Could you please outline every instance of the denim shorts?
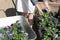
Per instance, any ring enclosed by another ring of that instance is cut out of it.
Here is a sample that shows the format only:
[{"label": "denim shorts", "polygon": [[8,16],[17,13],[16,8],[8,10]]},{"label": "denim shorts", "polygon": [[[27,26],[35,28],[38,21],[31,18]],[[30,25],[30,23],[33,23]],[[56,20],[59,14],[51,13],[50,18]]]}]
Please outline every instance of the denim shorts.
[{"label": "denim shorts", "polygon": [[43,2],[44,2],[48,0],[43,0]]},{"label": "denim shorts", "polygon": [[33,5],[37,4],[38,0],[31,0],[31,1]]},{"label": "denim shorts", "polygon": [[[33,5],[37,4],[38,0],[31,0],[31,1]],[[43,2],[44,2],[48,0],[43,0]]]}]

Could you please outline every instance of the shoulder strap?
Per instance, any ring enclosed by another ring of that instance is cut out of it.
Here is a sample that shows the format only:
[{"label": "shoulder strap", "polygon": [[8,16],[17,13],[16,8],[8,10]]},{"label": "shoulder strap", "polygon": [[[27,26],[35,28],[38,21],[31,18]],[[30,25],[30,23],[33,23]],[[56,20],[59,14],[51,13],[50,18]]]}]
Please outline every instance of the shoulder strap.
[{"label": "shoulder strap", "polygon": [[[16,5],[14,1],[15,0],[12,0],[13,3],[15,7],[16,15],[17,17],[18,13],[16,7]],[[17,1],[18,0],[16,0],[16,1]]]},{"label": "shoulder strap", "polygon": [[31,0],[32,4],[35,5],[38,1],[39,0]]}]

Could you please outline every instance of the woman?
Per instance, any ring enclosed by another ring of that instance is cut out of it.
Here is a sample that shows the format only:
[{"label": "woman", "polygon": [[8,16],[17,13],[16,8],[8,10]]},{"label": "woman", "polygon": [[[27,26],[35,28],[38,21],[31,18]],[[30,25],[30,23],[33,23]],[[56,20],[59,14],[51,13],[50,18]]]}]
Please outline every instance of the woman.
[{"label": "woman", "polygon": [[[39,15],[42,15],[43,12],[42,11],[37,3],[38,3],[38,0],[17,0],[17,10],[18,12],[22,12],[22,14],[25,18],[26,17],[28,16],[29,22],[32,27],[33,21],[33,19],[35,7],[37,7],[38,11],[39,11]],[[43,0],[44,2],[44,3],[48,9],[49,9],[49,7],[47,1],[48,0]],[[49,10],[49,11],[50,11],[51,10]],[[27,14],[28,14],[28,15],[27,16]]]}]

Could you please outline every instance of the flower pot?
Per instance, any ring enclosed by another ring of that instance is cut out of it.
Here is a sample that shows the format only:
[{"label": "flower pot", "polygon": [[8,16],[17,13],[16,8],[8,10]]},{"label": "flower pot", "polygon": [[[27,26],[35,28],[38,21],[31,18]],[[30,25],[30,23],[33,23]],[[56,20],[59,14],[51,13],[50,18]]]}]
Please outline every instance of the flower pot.
[{"label": "flower pot", "polygon": [[[24,40],[31,40],[29,39],[35,40],[37,36],[36,35],[34,31],[32,31],[34,30],[30,28],[30,26],[26,20],[25,17],[21,16],[14,16],[10,17],[0,18],[0,30],[2,28],[2,29],[6,27],[7,25],[11,25],[13,23],[14,24],[18,19],[19,21],[20,22],[22,27],[24,27],[25,31],[29,34],[25,36]],[[20,27],[19,29],[21,29]],[[2,31],[2,32],[3,32],[4,31]],[[1,31],[0,31],[0,32],[1,32]]]}]

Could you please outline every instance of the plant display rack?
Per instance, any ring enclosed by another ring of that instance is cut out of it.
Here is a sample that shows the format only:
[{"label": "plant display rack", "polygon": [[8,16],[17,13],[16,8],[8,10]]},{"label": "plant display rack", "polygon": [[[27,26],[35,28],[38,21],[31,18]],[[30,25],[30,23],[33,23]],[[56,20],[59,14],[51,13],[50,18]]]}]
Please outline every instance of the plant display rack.
[{"label": "plant display rack", "polygon": [[35,24],[36,24],[38,29],[37,29],[39,33],[40,37],[40,40],[60,40],[60,16],[57,16],[59,15],[55,12],[49,12],[45,9],[43,9],[43,16],[39,16],[38,13],[37,9],[36,11],[35,18]]},{"label": "plant display rack", "polygon": [[23,16],[14,16],[10,17],[0,18],[0,40],[35,40],[36,39],[36,35],[34,31],[32,31],[34,30],[30,28],[30,26],[26,20]]}]

